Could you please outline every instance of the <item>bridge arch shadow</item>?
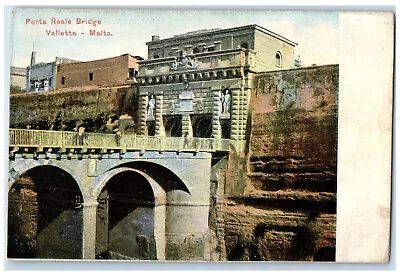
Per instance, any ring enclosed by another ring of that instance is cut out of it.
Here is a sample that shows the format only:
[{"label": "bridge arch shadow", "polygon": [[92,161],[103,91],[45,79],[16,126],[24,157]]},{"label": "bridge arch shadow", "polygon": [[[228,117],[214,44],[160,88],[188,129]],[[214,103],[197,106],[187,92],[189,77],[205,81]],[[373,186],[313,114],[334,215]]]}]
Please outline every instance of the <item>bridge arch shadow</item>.
[{"label": "bridge arch shadow", "polygon": [[165,260],[166,240],[166,220],[168,215],[167,200],[167,194],[172,191],[182,192],[190,196],[189,190],[180,178],[168,169],[158,164],[144,161],[137,161],[123,164],[109,170],[103,174],[92,194],[98,201],[96,233],[96,257],[110,259],[152,259]]},{"label": "bridge arch shadow", "polygon": [[68,259],[80,259],[82,255],[82,211],[79,207],[79,204],[82,200],[82,194],[79,185],[69,172],[56,166],[46,165],[38,165],[34,166],[26,166],[23,172],[17,174],[9,185],[8,202],[8,239],[7,254],[9,258],[37,258]]},{"label": "bridge arch shadow", "polygon": [[167,193],[173,190],[177,190],[182,191],[190,195],[192,195],[190,191],[183,181],[173,172],[167,168],[159,164],[151,162],[143,161],[137,161],[133,162],[125,163],[117,167],[127,167],[131,168],[136,169],[145,173],[152,177],[164,190]]}]

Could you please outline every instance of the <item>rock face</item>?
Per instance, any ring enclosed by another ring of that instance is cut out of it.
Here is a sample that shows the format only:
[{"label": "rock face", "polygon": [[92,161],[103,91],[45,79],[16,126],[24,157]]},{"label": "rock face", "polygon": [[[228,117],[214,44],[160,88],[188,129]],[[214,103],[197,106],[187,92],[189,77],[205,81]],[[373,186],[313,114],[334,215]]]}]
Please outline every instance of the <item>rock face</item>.
[{"label": "rock face", "polygon": [[127,114],[136,119],[137,110],[136,87],[125,86],[110,88],[84,87],[77,89],[68,89],[51,92],[28,93],[11,95],[10,100],[10,127],[17,128],[26,128],[28,124],[32,129],[57,130],[73,130],[83,126],[86,132],[108,132],[107,125],[113,122],[123,115]]},{"label": "rock face", "polygon": [[294,70],[271,72],[255,76],[253,93],[251,99],[251,118],[250,137],[247,158],[247,168],[243,172],[248,176],[243,193],[227,193],[228,202],[225,208],[225,227],[227,254],[228,260],[311,260],[334,261],[335,257],[336,178],[337,164],[337,108],[338,86],[338,66],[332,65]]}]

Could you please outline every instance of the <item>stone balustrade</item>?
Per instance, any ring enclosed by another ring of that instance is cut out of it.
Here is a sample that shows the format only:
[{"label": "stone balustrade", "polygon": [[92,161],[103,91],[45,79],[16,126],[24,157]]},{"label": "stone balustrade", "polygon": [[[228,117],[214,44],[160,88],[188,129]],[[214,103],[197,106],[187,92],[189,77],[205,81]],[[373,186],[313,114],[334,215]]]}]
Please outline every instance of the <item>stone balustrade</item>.
[{"label": "stone balustrade", "polygon": [[182,137],[144,136],[132,134],[121,134],[84,133],[64,131],[38,130],[16,129],[9,129],[9,147],[55,148],[92,149],[126,151],[154,151],[197,152],[225,152],[234,151],[235,147],[229,139],[208,138]]}]

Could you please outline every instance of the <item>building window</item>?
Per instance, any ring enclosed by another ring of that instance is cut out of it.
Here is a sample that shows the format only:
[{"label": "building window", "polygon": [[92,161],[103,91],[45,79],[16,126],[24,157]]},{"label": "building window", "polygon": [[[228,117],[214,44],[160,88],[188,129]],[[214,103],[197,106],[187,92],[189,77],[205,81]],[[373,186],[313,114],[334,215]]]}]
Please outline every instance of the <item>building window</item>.
[{"label": "building window", "polygon": [[159,57],[158,53],[157,55],[156,53],[154,56],[154,59],[158,59]]},{"label": "building window", "polygon": [[280,68],[282,67],[282,56],[280,52],[278,51],[275,56],[275,65]]},{"label": "building window", "polygon": [[208,47],[208,52],[216,51],[215,50],[215,46],[210,46],[212,47]]},{"label": "building window", "polygon": [[248,49],[248,43],[246,42],[242,42],[241,44],[241,48]]},{"label": "building window", "polygon": [[134,69],[130,68],[129,71],[129,79],[133,79],[134,78],[138,75],[138,71],[137,71]]},{"label": "building window", "polygon": [[91,71],[89,74],[89,81],[93,81],[93,74]]},{"label": "building window", "polygon": [[67,77],[63,76],[61,78],[61,84],[64,85],[65,85],[65,82],[66,78]]},{"label": "building window", "polygon": [[200,51],[198,47],[194,47],[193,50],[193,54],[201,52]]}]

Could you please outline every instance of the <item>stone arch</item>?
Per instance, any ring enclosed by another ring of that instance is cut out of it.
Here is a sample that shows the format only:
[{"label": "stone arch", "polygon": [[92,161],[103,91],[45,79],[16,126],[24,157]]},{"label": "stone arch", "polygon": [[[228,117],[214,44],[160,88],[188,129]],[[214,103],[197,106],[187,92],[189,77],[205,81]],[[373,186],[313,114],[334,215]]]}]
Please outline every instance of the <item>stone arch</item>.
[{"label": "stone arch", "polygon": [[8,176],[9,174],[8,185],[8,192],[12,186],[18,178],[26,172],[37,167],[42,166],[48,166],[55,167],[64,171],[70,175],[76,182],[79,188],[84,201],[88,198],[88,194],[86,189],[85,189],[81,179],[77,176],[71,168],[67,166],[63,166],[60,164],[54,162],[50,162],[47,160],[39,159],[41,160],[22,160],[18,162],[12,163],[9,169]]},{"label": "stone arch", "polygon": [[173,190],[178,190],[183,192],[191,196],[191,191],[181,178],[173,171],[167,167],[161,164],[154,162],[138,160],[136,161],[129,161],[121,164],[117,167],[127,167],[139,170],[145,173],[155,180],[162,188],[167,193]]},{"label": "stone arch", "polygon": [[93,198],[97,198],[102,190],[110,179],[116,175],[122,172],[131,171],[139,174],[149,181],[149,183],[153,191],[156,202],[156,203],[165,204],[165,192],[150,176],[143,172],[137,169],[129,168],[131,167],[119,166],[121,167],[116,167],[105,172],[97,182],[97,184],[93,189],[91,193],[91,194]]},{"label": "stone arch", "polygon": [[167,138],[168,137],[181,137],[182,135],[182,129],[181,116],[166,116],[168,117],[164,117],[164,125]]},{"label": "stone arch", "polygon": [[212,135],[212,117],[209,115],[202,115],[198,116],[193,116],[192,123],[193,132],[193,136],[195,137],[210,138]]},{"label": "stone arch", "polygon": [[110,169],[98,178],[91,194],[93,198],[97,197],[110,179],[117,174],[123,172],[134,172],[139,174],[148,179],[155,198],[154,221],[154,232],[156,256],[158,260],[163,260],[171,258],[167,254],[169,251],[169,237],[176,237],[174,228],[170,226],[176,224],[173,220],[179,218],[177,214],[180,208],[177,204],[179,205],[181,200],[185,201],[187,197],[191,197],[191,194],[186,184],[172,171],[168,168],[158,163],[146,161],[131,161],[119,165]]},{"label": "stone arch", "polygon": [[82,253],[82,231],[83,223],[82,210],[80,206],[83,196],[81,188],[71,172],[60,166],[38,162],[25,161],[15,164],[10,170],[14,175],[9,179],[8,202],[8,258],[35,258],[70,259],[80,258]]},{"label": "stone arch", "polygon": [[166,248],[165,233],[166,203],[166,194],[164,190],[154,179],[144,172],[137,169],[132,168],[128,167],[116,167],[110,170],[109,170],[102,175],[98,181],[92,192],[92,196],[95,198],[99,198],[101,192],[112,179],[118,175],[129,172],[137,174],[147,181],[152,191],[154,197],[153,218],[154,222],[153,225],[153,231],[155,246],[155,256],[157,260],[165,260],[165,246]]}]

